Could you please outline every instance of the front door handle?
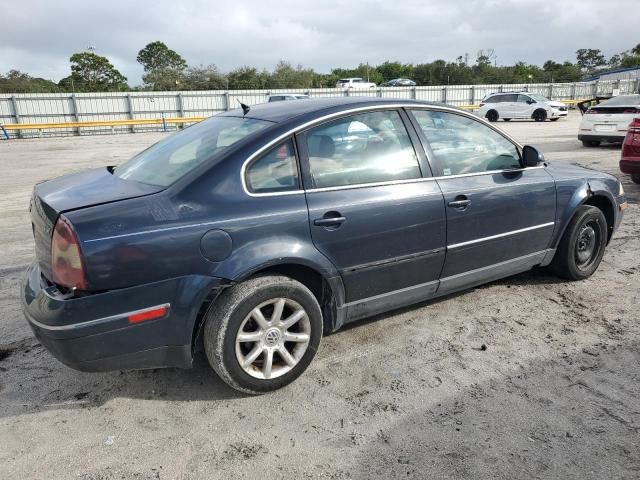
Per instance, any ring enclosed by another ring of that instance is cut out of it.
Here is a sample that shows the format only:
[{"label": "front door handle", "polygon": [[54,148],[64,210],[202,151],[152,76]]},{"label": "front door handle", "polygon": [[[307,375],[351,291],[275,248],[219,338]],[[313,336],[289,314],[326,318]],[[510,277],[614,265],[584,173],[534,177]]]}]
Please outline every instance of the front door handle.
[{"label": "front door handle", "polygon": [[449,202],[447,205],[450,207],[462,210],[466,209],[471,203],[471,200],[469,199],[464,195],[457,195],[454,200]]},{"label": "front door handle", "polygon": [[338,212],[331,211],[324,214],[322,218],[315,219],[313,222],[315,226],[321,226],[326,228],[333,229],[337,228],[345,222],[347,218],[343,216]]}]

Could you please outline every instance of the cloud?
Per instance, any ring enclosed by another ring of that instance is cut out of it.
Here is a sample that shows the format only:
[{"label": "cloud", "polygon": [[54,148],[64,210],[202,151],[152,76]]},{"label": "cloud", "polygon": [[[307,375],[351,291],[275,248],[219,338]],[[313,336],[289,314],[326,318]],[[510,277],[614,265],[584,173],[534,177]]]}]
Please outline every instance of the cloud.
[{"label": "cloud", "polygon": [[216,64],[225,71],[244,64],[271,69],[280,58],[324,72],[336,66],[354,66],[362,62],[373,64],[388,60],[417,63],[440,59],[451,60],[468,52],[472,60],[479,49],[494,48],[500,64],[510,64],[519,60],[539,64],[549,59],[559,61],[574,60],[577,48],[601,48],[607,56],[630,48],[638,42],[636,22],[637,0],[450,0],[406,0],[402,2],[351,0],[311,1],[307,0],[268,2],[253,0],[238,0],[231,2],[196,0],[141,0],[137,1],[113,0],[109,2],[70,0],[55,2],[44,0],[24,0],[11,8],[4,9],[0,21],[0,73],[15,67],[31,74],[57,80],[69,74],[68,58],[73,53],[95,44],[97,53],[107,56],[132,84],[140,83],[142,70],[135,60],[137,52],[150,41],[161,40],[177,51],[191,64]]}]

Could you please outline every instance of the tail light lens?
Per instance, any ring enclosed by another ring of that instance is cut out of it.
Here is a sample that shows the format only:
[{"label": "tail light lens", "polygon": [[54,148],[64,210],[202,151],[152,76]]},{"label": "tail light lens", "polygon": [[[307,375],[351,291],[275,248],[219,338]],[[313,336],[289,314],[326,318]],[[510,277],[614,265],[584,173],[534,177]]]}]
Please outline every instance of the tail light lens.
[{"label": "tail light lens", "polygon": [[86,282],[85,277],[84,264],[79,242],[76,234],[71,224],[62,214],[57,221],[54,230],[52,238],[51,249],[52,281],[58,285],[72,289],[86,290]]},{"label": "tail light lens", "polygon": [[628,128],[628,130],[629,132],[640,133],[640,118],[635,118],[630,124]]}]

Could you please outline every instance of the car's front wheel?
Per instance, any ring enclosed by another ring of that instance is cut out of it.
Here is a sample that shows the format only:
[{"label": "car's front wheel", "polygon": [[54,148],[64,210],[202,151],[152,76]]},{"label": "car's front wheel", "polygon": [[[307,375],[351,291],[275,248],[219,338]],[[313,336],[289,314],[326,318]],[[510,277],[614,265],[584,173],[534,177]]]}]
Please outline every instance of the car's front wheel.
[{"label": "car's front wheel", "polygon": [[534,121],[539,122],[544,122],[547,118],[547,113],[544,109],[539,109],[534,112],[532,118],[533,116]]},{"label": "car's front wheel", "polygon": [[562,238],[550,267],[552,271],[562,277],[572,280],[582,280],[592,275],[598,267],[603,257],[607,240],[607,226],[606,219],[602,211],[596,207],[583,204],[577,211],[567,228]]},{"label": "car's front wheel", "polygon": [[224,381],[234,389],[251,394],[261,394],[278,389],[292,382],[303,373],[313,359],[320,343],[323,327],[322,313],[317,300],[311,291],[299,282],[287,277],[276,275],[265,275],[253,278],[225,290],[208,311],[204,331],[204,344],[207,357],[212,367]]}]

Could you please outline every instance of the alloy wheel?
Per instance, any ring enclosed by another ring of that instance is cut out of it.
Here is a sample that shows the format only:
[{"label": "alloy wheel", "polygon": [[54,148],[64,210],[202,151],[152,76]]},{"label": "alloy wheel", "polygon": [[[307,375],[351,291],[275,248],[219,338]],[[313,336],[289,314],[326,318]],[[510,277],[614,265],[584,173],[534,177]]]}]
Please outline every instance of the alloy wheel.
[{"label": "alloy wheel", "polygon": [[236,336],[235,346],[236,358],[243,371],[254,378],[265,379],[273,379],[285,374],[295,367],[305,354],[311,338],[311,325],[307,313],[301,305],[289,298],[275,298],[259,304],[246,316],[241,325]]}]

